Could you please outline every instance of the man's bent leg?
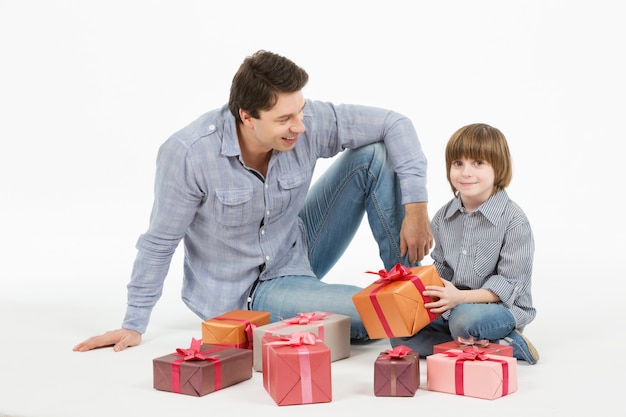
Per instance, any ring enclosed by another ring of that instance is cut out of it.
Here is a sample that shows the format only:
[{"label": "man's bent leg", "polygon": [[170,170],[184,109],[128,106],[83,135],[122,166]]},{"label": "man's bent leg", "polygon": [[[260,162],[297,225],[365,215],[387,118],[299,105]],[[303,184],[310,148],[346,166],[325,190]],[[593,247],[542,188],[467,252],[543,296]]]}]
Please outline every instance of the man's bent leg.
[{"label": "man's bent leg", "polygon": [[293,317],[301,313],[317,311],[346,315],[350,317],[351,323],[351,339],[362,341],[368,340],[367,334],[360,317],[352,301],[352,296],[361,289],[355,286],[338,284],[328,284],[310,276],[286,276],[260,282],[255,291],[252,301],[253,310],[270,312],[270,320],[273,322]]}]

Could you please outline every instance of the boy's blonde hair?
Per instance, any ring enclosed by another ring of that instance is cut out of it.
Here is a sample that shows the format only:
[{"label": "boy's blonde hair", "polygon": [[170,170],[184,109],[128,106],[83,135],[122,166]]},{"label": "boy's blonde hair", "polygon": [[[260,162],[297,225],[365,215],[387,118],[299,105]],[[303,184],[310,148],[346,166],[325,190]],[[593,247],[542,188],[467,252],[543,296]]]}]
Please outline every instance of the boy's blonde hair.
[{"label": "boy's blonde hair", "polygon": [[457,130],[450,138],[446,147],[445,153],[446,161],[446,176],[454,194],[456,195],[457,191],[450,180],[450,169],[453,162],[462,158],[481,160],[488,162],[493,168],[494,172],[494,193],[507,187],[510,183],[512,179],[512,162],[507,140],[500,130],[487,124],[479,123],[465,126]]}]

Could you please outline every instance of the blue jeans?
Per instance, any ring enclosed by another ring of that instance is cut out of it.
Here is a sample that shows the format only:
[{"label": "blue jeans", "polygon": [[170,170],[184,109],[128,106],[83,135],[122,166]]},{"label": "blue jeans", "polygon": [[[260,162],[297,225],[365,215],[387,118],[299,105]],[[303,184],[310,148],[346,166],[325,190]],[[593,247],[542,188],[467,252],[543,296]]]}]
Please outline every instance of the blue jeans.
[{"label": "blue jeans", "polygon": [[270,312],[272,322],[292,317],[304,312],[319,311],[345,315],[351,317],[351,339],[361,341],[368,340],[368,336],[351,297],[362,288],[356,286],[325,283],[321,280],[340,258],[356,233],[366,212],[372,234],[378,245],[380,257],[387,270],[399,263],[406,265],[407,259],[400,256],[399,235],[404,213],[398,181],[383,144],[377,143],[356,149],[346,150],[323,174],[310,189],[304,206],[299,215],[305,226],[310,264],[317,278],[302,276],[285,276],[259,282],[251,295],[250,309]]},{"label": "blue jeans", "polygon": [[510,334],[516,327],[514,318],[510,311],[500,303],[479,303],[475,304],[462,304],[452,309],[448,321],[440,317],[411,337],[394,338],[390,340],[392,346],[404,345],[419,353],[421,358],[432,354],[434,345],[455,340],[459,337],[467,338],[472,337],[478,340],[487,339],[494,343]]}]

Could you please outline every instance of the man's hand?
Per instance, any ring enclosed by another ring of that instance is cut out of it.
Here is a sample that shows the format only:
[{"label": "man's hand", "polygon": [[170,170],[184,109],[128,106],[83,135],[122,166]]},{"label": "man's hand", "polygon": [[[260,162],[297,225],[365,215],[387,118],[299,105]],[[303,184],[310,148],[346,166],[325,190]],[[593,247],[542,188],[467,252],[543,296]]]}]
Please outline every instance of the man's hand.
[{"label": "man's hand", "polygon": [[427,202],[421,203],[411,203],[405,205],[405,216],[401,227],[400,238],[401,257],[408,253],[409,263],[412,265],[423,260],[431,251],[433,244],[433,239],[427,207]]},{"label": "man's hand", "polygon": [[121,328],[116,330],[109,331],[101,335],[91,337],[75,346],[72,351],[85,352],[97,348],[108,346],[113,346],[113,351],[118,352],[130,347],[135,346],[140,344],[142,339],[142,335],[135,331]]}]

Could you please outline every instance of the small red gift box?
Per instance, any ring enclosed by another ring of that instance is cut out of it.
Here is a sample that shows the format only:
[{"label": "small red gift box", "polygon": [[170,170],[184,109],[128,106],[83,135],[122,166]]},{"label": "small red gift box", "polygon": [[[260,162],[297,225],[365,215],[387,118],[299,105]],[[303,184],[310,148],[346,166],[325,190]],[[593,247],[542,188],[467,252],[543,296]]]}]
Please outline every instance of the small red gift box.
[{"label": "small red gift box", "polygon": [[192,339],[191,345],[188,349],[178,348],[174,353],[153,359],[153,385],[155,389],[194,396],[201,396],[252,378],[252,351],[247,349],[233,348],[226,346],[201,344],[201,340]]},{"label": "small red gift box", "polygon": [[263,386],[279,406],[300,404],[323,403],[332,401],[332,388],[330,350],[326,345],[311,332],[298,332],[287,335],[279,336],[264,336],[262,340],[263,366]]},{"label": "small red gift box", "polygon": [[245,310],[232,310],[232,311],[202,322],[202,342],[206,344],[218,344],[238,348],[253,349],[253,330],[255,327],[265,325],[270,323],[270,313],[268,312]]},{"label": "small red gift box", "polygon": [[408,268],[398,264],[389,272],[382,270],[378,272],[380,279],[353,295],[352,300],[362,320],[368,334],[371,339],[412,336],[440,315],[425,309],[424,304],[436,300],[423,295],[424,287],[431,285],[444,286],[434,265],[428,265]]},{"label": "small red gift box", "polygon": [[487,354],[507,356],[513,357],[513,347],[509,345],[502,345],[494,343],[490,343],[489,340],[476,340],[471,337],[466,339],[458,336],[457,340],[438,344],[433,346],[433,353],[443,353],[449,350],[479,350]]},{"label": "small red gift box", "polygon": [[374,392],[375,396],[386,396],[409,397],[414,396],[420,384],[419,354],[410,350],[410,348],[401,345],[380,353],[374,364]]},{"label": "small red gift box", "polygon": [[443,353],[434,354],[426,357],[427,369],[427,390],[486,399],[494,399],[508,395],[517,391],[517,358],[506,356],[485,354],[478,351],[468,351],[450,350]]}]

